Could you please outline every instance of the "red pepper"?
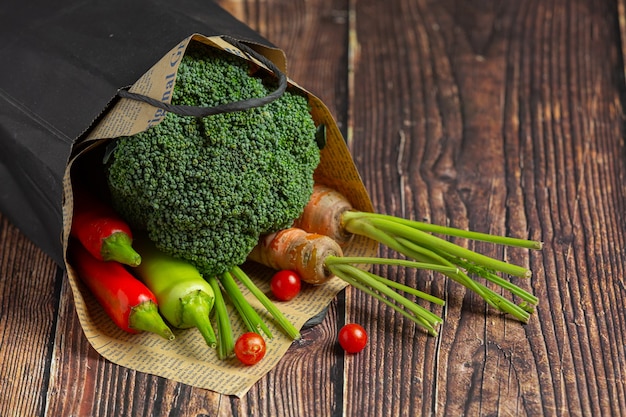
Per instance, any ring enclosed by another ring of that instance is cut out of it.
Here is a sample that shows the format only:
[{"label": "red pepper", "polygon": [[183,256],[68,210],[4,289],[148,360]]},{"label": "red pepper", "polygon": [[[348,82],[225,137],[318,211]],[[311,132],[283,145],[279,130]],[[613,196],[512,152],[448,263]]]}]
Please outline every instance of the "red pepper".
[{"label": "red pepper", "polygon": [[111,261],[117,261],[132,266],[140,265],[141,257],[132,247],[132,232],[127,223],[108,205],[83,189],[75,188],[74,193],[74,210],[71,231],[71,235],[78,239],[89,252],[98,260]]},{"label": "red pepper", "polygon": [[160,335],[167,339],[172,340],[174,335],[159,313],[156,297],[142,282],[133,275],[120,263],[113,261],[108,262],[99,260],[94,257],[81,245],[74,241],[69,246],[70,261],[81,281],[86,285],[111,319],[123,330],[130,333],[138,333],[142,331],[149,331]]}]

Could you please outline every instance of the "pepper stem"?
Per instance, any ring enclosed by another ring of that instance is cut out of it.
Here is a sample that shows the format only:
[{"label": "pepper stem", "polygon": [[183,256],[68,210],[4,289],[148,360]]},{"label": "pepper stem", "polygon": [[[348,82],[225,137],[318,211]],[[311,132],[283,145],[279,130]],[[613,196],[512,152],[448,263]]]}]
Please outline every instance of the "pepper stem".
[{"label": "pepper stem", "polygon": [[146,301],[132,308],[129,317],[129,328],[139,331],[148,331],[159,335],[166,339],[171,340],[175,338],[174,334],[164,321],[160,314],[159,314],[157,305],[151,301]]},{"label": "pepper stem", "polygon": [[138,266],[141,262],[141,256],[133,249],[131,237],[127,233],[119,231],[121,232],[115,232],[102,240],[101,255],[104,261],[115,261],[134,267]]},{"label": "pepper stem", "polygon": [[185,325],[189,325],[197,328],[200,332],[208,345],[212,348],[217,348],[217,339],[210,321],[209,316],[214,300],[206,295],[203,291],[199,290],[191,293],[181,298],[182,314],[182,321]]}]

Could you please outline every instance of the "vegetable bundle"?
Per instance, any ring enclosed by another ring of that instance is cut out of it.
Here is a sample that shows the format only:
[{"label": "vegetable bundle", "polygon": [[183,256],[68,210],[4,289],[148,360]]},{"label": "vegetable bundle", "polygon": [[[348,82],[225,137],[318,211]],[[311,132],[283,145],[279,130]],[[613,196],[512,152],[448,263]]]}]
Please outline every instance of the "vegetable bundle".
[{"label": "vegetable bundle", "polygon": [[[500,272],[520,277],[530,278],[532,272],[526,268],[490,258],[432,235],[434,233],[446,236],[452,236],[529,249],[541,249],[541,242],[492,235],[468,231],[373,213],[365,213],[354,209],[346,198],[331,188],[316,184],[310,201],[297,221],[298,226],[308,231],[328,236],[344,244],[354,235],[362,235],[381,243],[409,258],[438,265],[459,267],[455,272],[443,272],[448,276],[478,294],[492,306],[525,322],[529,319],[529,313],[538,302],[537,298],[517,286],[503,280],[496,272]],[[521,298],[522,302],[517,305],[469,277],[470,272],[496,284]]]},{"label": "vegetable bundle", "polygon": [[[534,249],[541,248],[539,243],[456,230],[354,209],[346,198],[316,182],[325,127],[313,118],[307,96],[289,84],[271,103],[199,118],[168,112],[159,124],[141,133],[108,141],[103,168],[112,206],[137,235],[134,244],[137,255],[133,262],[110,256],[108,262],[122,262],[151,289],[164,319],[175,328],[196,327],[222,359],[234,355],[233,329],[225,305],[231,304],[249,331],[272,336],[260,313],[243,297],[242,288],[250,292],[288,336],[296,340],[301,335],[268,296],[262,292],[246,274],[241,266],[248,260],[273,268],[294,270],[313,286],[337,277],[381,301],[435,335],[442,319],[412,299],[441,304],[442,300],[369,272],[371,265],[380,264],[437,271],[478,293],[491,305],[526,322],[537,298],[500,277],[497,272],[528,277],[527,270],[477,254],[433,235],[459,236]],[[172,93],[173,106],[213,107],[266,97],[279,88],[275,74],[250,61],[200,43],[191,43],[182,59]],[[345,257],[341,247],[358,235],[388,246],[405,258]],[[477,274],[523,299],[519,306],[469,277]]]}]

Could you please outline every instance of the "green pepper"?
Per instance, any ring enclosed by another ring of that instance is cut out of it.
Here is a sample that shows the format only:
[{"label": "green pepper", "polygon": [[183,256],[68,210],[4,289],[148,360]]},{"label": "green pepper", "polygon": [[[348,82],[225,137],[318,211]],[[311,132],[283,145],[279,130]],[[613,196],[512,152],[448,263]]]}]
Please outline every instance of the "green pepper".
[{"label": "green pepper", "polygon": [[145,236],[136,236],[134,243],[134,247],[141,256],[142,260],[141,264],[134,268],[136,274],[154,294],[158,301],[160,312],[172,326],[181,329],[196,327],[200,332],[209,346],[216,347],[216,337],[209,319],[209,315],[214,304],[215,295],[212,288],[199,272],[197,268],[187,261],[176,258],[161,251]]}]

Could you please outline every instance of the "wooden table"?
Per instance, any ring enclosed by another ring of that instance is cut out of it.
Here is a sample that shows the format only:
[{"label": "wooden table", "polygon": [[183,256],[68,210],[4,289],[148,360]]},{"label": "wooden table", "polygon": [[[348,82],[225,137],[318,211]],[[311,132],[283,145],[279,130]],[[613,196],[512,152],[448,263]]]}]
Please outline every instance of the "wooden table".
[{"label": "wooden table", "polygon": [[[333,301],[323,323],[304,333],[304,342],[293,346],[278,366],[239,400],[115,366],[101,358],[88,344],[78,323],[65,273],[0,215],[0,416],[367,416],[487,416],[626,416],[626,159],[623,107],[626,92],[622,49],[626,0],[463,1],[443,0],[288,0],[221,0],[220,4],[282,49],[289,59],[291,77],[321,98],[338,119],[377,211],[480,231],[544,240],[543,252],[507,251],[484,244],[471,246],[487,254],[527,264],[535,274],[529,281],[515,280],[540,298],[538,309],[526,325],[486,308],[483,300],[456,284],[434,277],[428,282],[415,282],[414,275],[380,267],[379,272],[428,290],[448,301],[439,313],[446,319],[437,338],[427,336],[397,314],[350,287]],[[339,326],[350,321],[361,322],[370,334],[370,345],[359,355],[345,356],[334,342]]]}]

